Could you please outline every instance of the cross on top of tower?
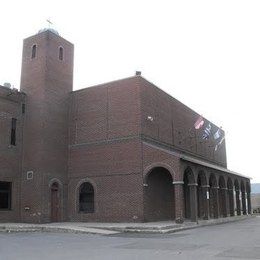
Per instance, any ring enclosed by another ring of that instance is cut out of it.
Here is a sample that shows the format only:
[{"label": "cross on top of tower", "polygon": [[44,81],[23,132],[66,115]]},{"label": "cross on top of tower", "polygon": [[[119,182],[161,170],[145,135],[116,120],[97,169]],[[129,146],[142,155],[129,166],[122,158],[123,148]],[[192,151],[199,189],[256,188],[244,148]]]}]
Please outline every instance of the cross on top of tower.
[{"label": "cross on top of tower", "polygon": [[53,23],[52,22],[50,19],[51,18],[47,19],[46,20],[47,24],[48,22],[48,27],[40,30],[37,32],[40,33],[46,31],[50,31],[57,35],[59,35],[59,34],[56,30],[52,28]]},{"label": "cross on top of tower", "polygon": [[52,24],[53,26],[53,24],[50,19],[50,18],[46,20],[48,24],[48,28],[52,27],[51,26]]}]

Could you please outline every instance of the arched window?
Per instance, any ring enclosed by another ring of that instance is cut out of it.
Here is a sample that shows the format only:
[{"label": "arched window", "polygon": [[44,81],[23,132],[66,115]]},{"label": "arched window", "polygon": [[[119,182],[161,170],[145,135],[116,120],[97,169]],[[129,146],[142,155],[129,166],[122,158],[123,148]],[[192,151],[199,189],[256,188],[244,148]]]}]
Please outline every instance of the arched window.
[{"label": "arched window", "polygon": [[31,57],[32,59],[36,57],[36,45],[34,45],[32,46],[32,50]]},{"label": "arched window", "polygon": [[79,189],[79,212],[89,213],[93,213],[94,211],[94,189],[92,185],[90,183],[86,182],[82,184],[81,185]]},{"label": "arched window", "polygon": [[63,47],[59,47],[59,60],[63,60],[63,54],[64,50],[63,52]]}]

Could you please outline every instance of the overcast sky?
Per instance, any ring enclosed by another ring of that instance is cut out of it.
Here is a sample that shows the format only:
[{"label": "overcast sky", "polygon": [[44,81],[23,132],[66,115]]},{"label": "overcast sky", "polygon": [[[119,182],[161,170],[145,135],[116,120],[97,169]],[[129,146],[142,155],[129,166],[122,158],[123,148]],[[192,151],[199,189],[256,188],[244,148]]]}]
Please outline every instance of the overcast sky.
[{"label": "overcast sky", "polygon": [[134,75],[136,70],[141,70],[143,76],[217,125],[222,126],[227,133],[226,139],[228,168],[238,172],[252,177],[252,182],[260,182],[260,173],[258,164],[260,143],[259,139],[260,127],[259,119],[260,103],[260,1],[212,1],[208,0],[204,1],[130,0],[60,1],[56,0],[32,1],[1,1],[0,24],[1,28],[0,51],[0,83],[9,82],[19,89],[23,39],[36,33],[47,25],[46,19],[50,18],[61,36],[75,44],[74,90],[101,83]]}]

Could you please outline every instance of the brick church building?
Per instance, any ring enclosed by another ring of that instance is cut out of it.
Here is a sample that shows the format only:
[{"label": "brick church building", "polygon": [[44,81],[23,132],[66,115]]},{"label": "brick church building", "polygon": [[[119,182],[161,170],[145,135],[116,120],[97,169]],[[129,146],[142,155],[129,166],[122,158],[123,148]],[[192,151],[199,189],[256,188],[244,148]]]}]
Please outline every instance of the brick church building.
[{"label": "brick church building", "polygon": [[[202,138],[204,129],[210,122],[206,119],[203,127],[195,130],[194,125],[199,115],[191,109],[166,93],[137,73],[135,76],[79,90],[73,92],[73,44],[61,37],[53,29],[46,29],[24,40],[20,91],[10,88],[8,84],[0,87],[0,222],[30,222],[35,223],[71,221],[138,222],[164,220],[177,221],[217,218],[251,213],[250,190],[250,178],[227,169],[225,141],[215,149],[217,142],[213,135],[219,128],[211,123],[211,133],[206,141]],[[219,129],[220,134],[224,137],[224,131]]]}]

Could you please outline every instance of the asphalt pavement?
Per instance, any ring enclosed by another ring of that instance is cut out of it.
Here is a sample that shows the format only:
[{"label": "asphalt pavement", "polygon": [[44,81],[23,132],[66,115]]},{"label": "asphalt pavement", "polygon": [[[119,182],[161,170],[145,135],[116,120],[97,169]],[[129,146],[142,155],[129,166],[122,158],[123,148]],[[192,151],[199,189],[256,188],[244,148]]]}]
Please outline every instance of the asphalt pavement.
[{"label": "asphalt pavement", "polygon": [[60,233],[43,233],[39,232],[29,233],[0,233],[0,260],[12,260],[16,259],[23,260],[54,260],[66,260],[71,259],[75,260],[88,259],[106,259],[110,260],[125,259],[133,260],[138,259],[190,259],[195,260],[208,259],[225,260],[238,259],[260,259],[260,217],[255,217],[240,221],[213,226],[209,226],[168,234],[123,233],[112,234],[107,236],[86,234]]}]

